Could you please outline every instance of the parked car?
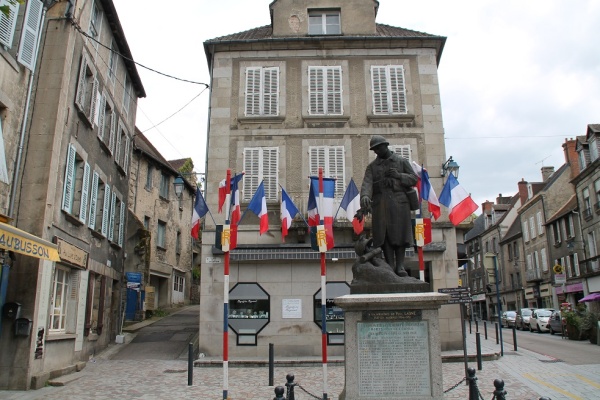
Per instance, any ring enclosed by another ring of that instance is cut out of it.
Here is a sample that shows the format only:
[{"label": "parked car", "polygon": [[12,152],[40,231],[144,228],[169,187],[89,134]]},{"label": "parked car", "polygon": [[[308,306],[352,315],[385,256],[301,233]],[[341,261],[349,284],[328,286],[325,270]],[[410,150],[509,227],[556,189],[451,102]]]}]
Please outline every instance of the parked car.
[{"label": "parked car", "polygon": [[536,329],[539,333],[549,331],[548,322],[553,310],[547,309],[535,309],[532,314],[529,321],[529,328],[532,333]]},{"label": "parked car", "polygon": [[548,328],[551,334],[553,335],[556,333],[562,334],[563,332],[563,325],[562,316],[560,311],[553,311],[550,316],[548,324]]},{"label": "parked car", "polygon": [[530,317],[534,309],[532,308],[521,308],[518,312],[516,317],[515,324],[516,328],[522,330],[529,329],[529,323]]},{"label": "parked car", "polygon": [[515,326],[516,319],[516,315],[517,315],[516,311],[504,311],[501,318],[501,323],[503,327],[507,327],[510,328],[514,326]]}]

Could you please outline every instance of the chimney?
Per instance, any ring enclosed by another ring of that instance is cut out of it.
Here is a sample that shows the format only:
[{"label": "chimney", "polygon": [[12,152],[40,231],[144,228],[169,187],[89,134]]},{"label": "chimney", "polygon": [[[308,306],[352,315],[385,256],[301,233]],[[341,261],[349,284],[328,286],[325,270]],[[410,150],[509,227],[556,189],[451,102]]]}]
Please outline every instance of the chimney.
[{"label": "chimney", "polygon": [[503,197],[500,193],[496,199],[496,204],[500,205],[501,204],[510,204],[511,198],[512,197]]},{"label": "chimney", "polygon": [[518,191],[521,202],[521,204],[525,204],[527,202],[528,198],[528,192],[527,187],[528,183],[522,177],[522,179],[518,184]]},{"label": "chimney", "polygon": [[487,200],[483,203],[482,204],[482,214],[490,215],[493,207],[494,203]]},{"label": "chimney", "polygon": [[564,150],[565,162],[569,164],[570,168],[570,177],[573,178],[579,174],[580,172],[579,159],[578,155],[576,151],[576,140],[572,138],[570,139],[566,139],[562,146]]},{"label": "chimney", "polygon": [[541,181],[546,182],[554,172],[554,167],[552,166],[541,167],[542,179],[543,180]]}]

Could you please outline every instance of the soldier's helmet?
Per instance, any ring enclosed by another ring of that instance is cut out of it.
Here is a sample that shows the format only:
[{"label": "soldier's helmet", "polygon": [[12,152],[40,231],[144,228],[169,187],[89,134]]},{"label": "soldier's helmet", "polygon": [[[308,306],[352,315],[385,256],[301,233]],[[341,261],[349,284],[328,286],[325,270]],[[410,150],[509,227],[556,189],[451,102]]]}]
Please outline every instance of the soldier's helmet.
[{"label": "soldier's helmet", "polygon": [[375,149],[373,148],[381,144],[384,144],[389,145],[389,142],[383,137],[379,135],[373,135],[370,141],[370,150],[371,150]]}]

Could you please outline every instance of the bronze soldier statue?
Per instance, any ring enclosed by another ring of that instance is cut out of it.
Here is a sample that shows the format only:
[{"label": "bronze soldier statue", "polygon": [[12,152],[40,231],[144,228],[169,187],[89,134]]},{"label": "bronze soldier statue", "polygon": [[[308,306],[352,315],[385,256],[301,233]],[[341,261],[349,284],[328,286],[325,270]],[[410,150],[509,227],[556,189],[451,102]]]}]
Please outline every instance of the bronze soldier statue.
[{"label": "bronze soldier statue", "polygon": [[370,139],[370,148],[378,156],[366,169],[361,189],[361,210],[371,210],[373,227],[373,247],[381,247],[387,263],[394,268],[397,275],[403,277],[408,275],[404,267],[405,249],[413,246],[413,234],[411,216],[411,208],[407,192],[412,191],[418,179],[408,160],[394,153],[388,148],[389,143],[384,137],[376,135]]}]

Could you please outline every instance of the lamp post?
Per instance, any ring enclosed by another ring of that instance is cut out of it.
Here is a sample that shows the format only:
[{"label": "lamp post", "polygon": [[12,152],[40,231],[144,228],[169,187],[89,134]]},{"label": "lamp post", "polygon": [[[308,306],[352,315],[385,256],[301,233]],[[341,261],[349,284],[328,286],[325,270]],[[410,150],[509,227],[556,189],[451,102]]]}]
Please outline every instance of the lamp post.
[{"label": "lamp post", "polygon": [[448,160],[442,164],[441,171],[441,176],[444,177],[448,174],[453,174],[457,179],[459,170],[460,167],[456,161],[454,161],[452,156],[450,156]]},{"label": "lamp post", "polygon": [[493,269],[496,291],[497,311],[499,330],[499,338],[501,349],[501,356],[504,356],[503,346],[502,331],[502,321],[501,323],[502,305],[500,299],[499,286],[498,273],[497,258],[496,254],[487,252],[484,256],[484,266],[489,276],[489,272]]}]

